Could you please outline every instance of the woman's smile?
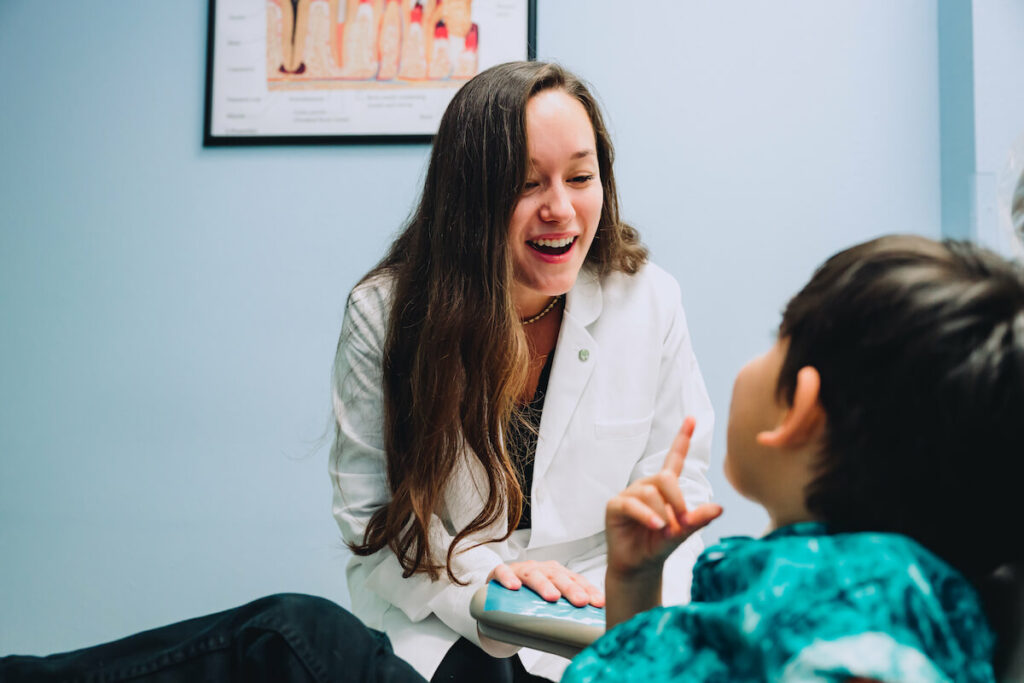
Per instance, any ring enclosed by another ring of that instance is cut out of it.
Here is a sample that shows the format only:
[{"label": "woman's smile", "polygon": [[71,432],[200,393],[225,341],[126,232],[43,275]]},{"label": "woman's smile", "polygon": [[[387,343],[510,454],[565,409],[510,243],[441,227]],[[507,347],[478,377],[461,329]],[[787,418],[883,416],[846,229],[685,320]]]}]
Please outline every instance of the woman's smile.
[{"label": "woman's smile", "polygon": [[537,253],[536,256],[542,260],[549,263],[556,263],[568,260],[571,256],[571,251],[578,241],[578,236],[571,236],[554,238],[546,237],[531,240],[527,240],[527,245]]}]

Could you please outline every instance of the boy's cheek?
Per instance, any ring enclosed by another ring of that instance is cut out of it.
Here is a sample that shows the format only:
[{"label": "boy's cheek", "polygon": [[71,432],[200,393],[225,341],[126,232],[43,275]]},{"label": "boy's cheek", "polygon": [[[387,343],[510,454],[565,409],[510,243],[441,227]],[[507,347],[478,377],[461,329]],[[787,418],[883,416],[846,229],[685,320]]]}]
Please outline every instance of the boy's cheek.
[{"label": "boy's cheek", "polygon": [[727,449],[725,456],[723,466],[723,472],[726,479],[733,488],[738,488],[735,478],[732,463],[733,461]]},{"label": "boy's cheek", "polygon": [[726,451],[723,468],[727,480],[742,495],[749,497],[751,490],[747,485],[757,472],[750,472],[758,453],[756,434],[765,428],[766,421],[770,420],[772,403],[767,399],[761,376],[765,371],[762,355],[745,364],[734,379],[726,433]]}]

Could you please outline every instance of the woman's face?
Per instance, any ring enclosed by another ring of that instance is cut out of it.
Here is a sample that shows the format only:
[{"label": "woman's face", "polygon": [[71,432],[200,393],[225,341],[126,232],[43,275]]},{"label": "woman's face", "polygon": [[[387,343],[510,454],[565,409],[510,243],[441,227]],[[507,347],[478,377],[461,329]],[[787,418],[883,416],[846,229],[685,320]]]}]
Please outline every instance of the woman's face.
[{"label": "woman's face", "polygon": [[527,104],[526,117],[527,149],[527,178],[513,213],[509,230],[509,241],[514,263],[513,297],[520,315],[529,315],[541,309],[552,296],[565,293],[573,286],[597,230],[603,203],[603,195],[593,126],[582,104],[562,90],[550,89],[534,95]]}]

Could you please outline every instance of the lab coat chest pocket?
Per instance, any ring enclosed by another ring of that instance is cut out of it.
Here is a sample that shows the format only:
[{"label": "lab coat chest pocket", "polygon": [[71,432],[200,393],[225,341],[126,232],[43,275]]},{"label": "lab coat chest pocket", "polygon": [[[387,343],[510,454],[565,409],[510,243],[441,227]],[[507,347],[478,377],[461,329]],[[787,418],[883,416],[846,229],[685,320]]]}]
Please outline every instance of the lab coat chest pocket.
[{"label": "lab coat chest pocket", "polygon": [[653,413],[644,417],[607,420],[596,420],[593,425],[595,451],[592,466],[593,475],[611,495],[615,495],[629,483],[629,476],[636,463],[643,455],[648,439],[653,419]]},{"label": "lab coat chest pocket", "polygon": [[[653,419],[652,414],[643,418],[605,420],[601,419],[579,420],[569,426],[563,442],[567,448],[556,454],[549,469],[535,482],[534,519],[536,526],[530,542],[532,546],[546,545],[557,539],[578,539],[602,532],[604,528],[604,514],[607,501],[627,487],[632,470],[644,454]],[[547,527],[559,529],[559,534],[544,533],[540,519],[547,519]]]},{"label": "lab coat chest pocket", "polygon": [[653,419],[653,412],[645,417],[631,419],[603,421],[594,421],[594,434],[597,440],[633,440],[643,437],[645,441],[651,427]]}]

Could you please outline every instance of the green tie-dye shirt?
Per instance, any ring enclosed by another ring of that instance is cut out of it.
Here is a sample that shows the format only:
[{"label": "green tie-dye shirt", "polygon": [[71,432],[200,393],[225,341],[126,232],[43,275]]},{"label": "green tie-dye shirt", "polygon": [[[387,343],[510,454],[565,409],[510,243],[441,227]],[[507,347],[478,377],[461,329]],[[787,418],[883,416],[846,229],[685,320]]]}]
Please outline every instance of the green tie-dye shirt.
[{"label": "green tie-dye shirt", "polygon": [[821,524],[801,523],[778,530],[761,539],[735,536],[707,549],[695,565],[691,604],[650,610],[616,627],[576,657],[562,680],[571,683],[594,681],[690,681],[739,683],[745,681],[843,681],[854,676],[890,681],[995,681],[991,661],[994,640],[974,589],[959,573],[908,537],[882,533],[829,534]]}]

